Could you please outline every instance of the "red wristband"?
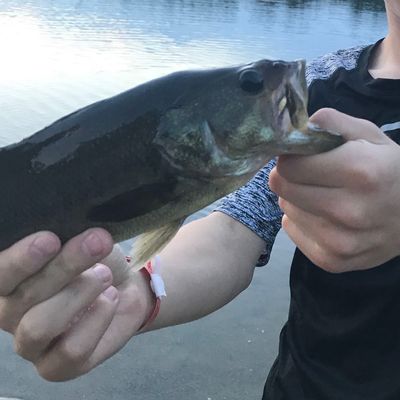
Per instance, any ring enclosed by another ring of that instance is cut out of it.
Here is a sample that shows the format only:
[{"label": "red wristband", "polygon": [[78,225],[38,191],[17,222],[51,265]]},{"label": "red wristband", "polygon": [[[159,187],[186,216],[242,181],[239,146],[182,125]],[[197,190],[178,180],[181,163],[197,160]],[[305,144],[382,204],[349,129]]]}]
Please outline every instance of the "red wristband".
[{"label": "red wristband", "polygon": [[[155,294],[151,284],[153,271],[152,262],[148,261],[142,269],[141,267],[141,272],[145,275],[148,280],[150,286],[154,295],[155,299],[155,304],[153,309],[149,317],[146,319],[138,330],[138,332],[142,331],[143,330],[153,322],[157,316],[159,312],[161,303],[161,298],[157,296]],[[132,260],[131,259],[128,255],[126,259],[128,263]]]}]

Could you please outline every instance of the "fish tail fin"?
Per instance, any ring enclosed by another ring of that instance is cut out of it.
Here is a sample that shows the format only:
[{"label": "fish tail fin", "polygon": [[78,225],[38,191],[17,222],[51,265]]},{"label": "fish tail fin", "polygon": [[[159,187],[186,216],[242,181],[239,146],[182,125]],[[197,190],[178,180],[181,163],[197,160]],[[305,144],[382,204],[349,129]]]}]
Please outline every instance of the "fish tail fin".
[{"label": "fish tail fin", "polygon": [[135,239],[131,253],[131,261],[133,270],[136,271],[142,268],[146,262],[164,248],[167,244],[175,235],[185,219],[173,221],[173,222],[158,229],[146,232],[140,235]]}]

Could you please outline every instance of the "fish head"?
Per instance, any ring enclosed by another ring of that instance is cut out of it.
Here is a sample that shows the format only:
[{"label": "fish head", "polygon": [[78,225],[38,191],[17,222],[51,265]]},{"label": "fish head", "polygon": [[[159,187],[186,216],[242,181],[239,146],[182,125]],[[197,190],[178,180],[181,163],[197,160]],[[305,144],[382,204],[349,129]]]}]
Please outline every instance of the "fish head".
[{"label": "fish head", "polygon": [[280,61],[261,60],[238,68],[235,74],[236,85],[233,90],[227,90],[225,101],[221,100],[218,115],[214,114],[209,117],[216,136],[224,143],[228,152],[232,154],[241,154],[245,157],[255,154],[275,151],[276,143],[284,142],[290,132],[304,129],[308,122],[307,105],[308,95],[305,77],[305,61],[290,62]]},{"label": "fish head", "polygon": [[[311,129],[308,123],[307,102],[308,98],[305,74],[305,61],[286,62],[282,61],[261,60],[256,62],[237,67],[205,71],[190,75],[190,84],[183,85],[183,89],[173,106],[163,115],[155,141],[170,165],[188,175],[211,177],[239,176],[255,172],[268,162],[273,156],[286,153],[311,154],[330,149],[340,144],[336,136],[325,132],[321,134],[317,129]],[[178,80],[175,86],[179,88]]]}]

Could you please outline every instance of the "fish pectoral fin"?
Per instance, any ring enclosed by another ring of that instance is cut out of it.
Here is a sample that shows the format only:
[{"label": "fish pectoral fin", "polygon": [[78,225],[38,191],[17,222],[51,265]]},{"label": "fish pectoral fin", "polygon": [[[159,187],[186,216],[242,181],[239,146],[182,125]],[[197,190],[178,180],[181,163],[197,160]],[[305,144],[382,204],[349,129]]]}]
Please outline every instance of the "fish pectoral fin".
[{"label": "fish pectoral fin", "polygon": [[149,260],[166,246],[169,241],[173,238],[185,219],[180,219],[166,225],[158,229],[147,232],[136,237],[134,243],[131,253],[131,261],[134,271],[141,269],[148,260]]}]

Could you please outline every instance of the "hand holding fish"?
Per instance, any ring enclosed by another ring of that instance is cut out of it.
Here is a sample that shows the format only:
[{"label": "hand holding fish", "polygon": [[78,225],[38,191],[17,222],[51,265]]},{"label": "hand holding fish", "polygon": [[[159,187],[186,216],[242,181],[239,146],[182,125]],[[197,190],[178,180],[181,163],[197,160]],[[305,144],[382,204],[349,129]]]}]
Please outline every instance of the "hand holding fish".
[{"label": "hand holding fish", "polygon": [[400,147],[381,132],[378,127],[368,121],[354,118],[331,109],[323,109],[314,114],[310,120],[324,129],[339,132],[349,141],[344,145],[328,153],[309,156],[288,156],[280,157],[276,167],[270,174],[270,186],[280,197],[280,205],[285,214],[282,223],[285,230],[301,251],[317,265],[330,272],[342,272],[375,267],[400,254]]},{"label": "hand holding fish", "polygon": [[[129,276],[117,287],[112,286],[113,280],[112,271],[103,264],[90,268],[108,255],[112,249],[113,243],[109,234],[101,229],[91,229],[69,240],[62,248],[58,237],[48,232],[42,232],[29,236],[0,253],[0,315],[0,328],[14,335],[16,351],[24,358],[32,362],[43,377],[49,380],[62,380],[71,379],[88,371],[122,347],[131,336],[133,331],[141,325],[147,315],[144,307],[146,298],[143,293],[139,300],[131,301],[135,294],[135,287],[141,283],[140,277],[129,283]],[[124,318],[129,310],[129,318]]]},{"label": "hand holding fish", "polygon": [[[115,282],[116,270],[125,265],[116,265],[122,254],[115,254],[116,246],[110,256],[112,241],[108,233],[101,229],[90,230],[71,239],[61,248],[57,237],[49,232],[31,235],[0,253],[0,328],[14,334],[16,351],[23,357],[32,362],[42,377],[51,381],[63,381],[83,375],[114,354],[133,336],[148,318],[154,307],[154,298],[144,274],[130,270],[129,274],[119,274],[119,282]],[[161,306],[160,314],[149,329],[156,329],[197,319],[212,312],[226,304],[249,285],[258,258],[265,246],[264,241],[242,224],[222,213],[216,212],[204,218],[185,225],[161,253],[164,279],[168,288],[168,296]],[[114,279],[113,283],[110,270],[103,266],[98,277],[91,266],[100,260],[110,266]],[[95,232],[94,254],[88,255],[84,243]],[[38,239],[42,247],[40,251],[32,244]],[[107,290],[113,284],[116,288]]]}]

